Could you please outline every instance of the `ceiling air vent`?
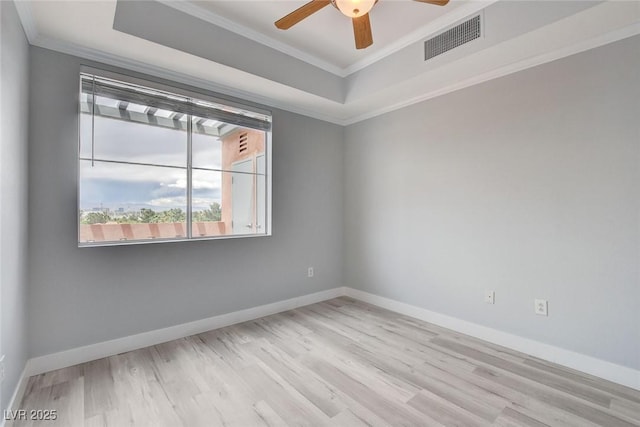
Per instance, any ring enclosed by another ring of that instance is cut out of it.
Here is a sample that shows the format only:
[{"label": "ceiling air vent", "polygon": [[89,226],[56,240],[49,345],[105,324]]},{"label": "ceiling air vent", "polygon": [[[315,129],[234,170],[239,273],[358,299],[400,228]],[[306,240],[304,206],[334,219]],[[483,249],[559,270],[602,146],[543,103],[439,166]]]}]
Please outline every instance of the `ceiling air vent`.
[{"label": "ceiling air vent", "polygon": [[478,15],[426,41],[425,42],[425,61],[455,48],[478,38],[481,36],[481,24],[480,15]]}]

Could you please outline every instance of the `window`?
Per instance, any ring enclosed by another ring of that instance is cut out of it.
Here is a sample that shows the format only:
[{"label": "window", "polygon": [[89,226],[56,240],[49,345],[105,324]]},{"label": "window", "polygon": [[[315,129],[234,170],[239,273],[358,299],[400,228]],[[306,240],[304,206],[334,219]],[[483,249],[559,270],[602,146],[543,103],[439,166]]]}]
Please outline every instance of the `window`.
[{"label": "window", "polygon": [[270,140],[271,118],[269,113],[177,89],[169,90],[154,83],[141,81],[126,77],[83,72],[81,76],[78,217],[78,246],[95,246],[193,239],[202,239],[270,235]]}]

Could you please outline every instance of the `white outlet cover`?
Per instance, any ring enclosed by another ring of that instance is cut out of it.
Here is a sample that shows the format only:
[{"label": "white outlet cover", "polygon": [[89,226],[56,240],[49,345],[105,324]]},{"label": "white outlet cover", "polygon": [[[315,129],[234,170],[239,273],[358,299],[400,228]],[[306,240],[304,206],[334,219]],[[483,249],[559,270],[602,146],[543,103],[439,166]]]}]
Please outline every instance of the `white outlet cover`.
[{"label": "white outlet cover", "polygon": [[484,302],[488,304],[495,304],[495,291],[491,291],[487,290],[485,292],[484,298]]},{"label": "white outlet cover", "polygon": [[535,299],[534,302],[534,310],[537,315],[548,316],[548,301],[543,299]]},{"label": "white outlet cover", "polygon": [[313,267],[309,267],[308,270],[308,277],[310,278],[314,277],[314,271]]}]

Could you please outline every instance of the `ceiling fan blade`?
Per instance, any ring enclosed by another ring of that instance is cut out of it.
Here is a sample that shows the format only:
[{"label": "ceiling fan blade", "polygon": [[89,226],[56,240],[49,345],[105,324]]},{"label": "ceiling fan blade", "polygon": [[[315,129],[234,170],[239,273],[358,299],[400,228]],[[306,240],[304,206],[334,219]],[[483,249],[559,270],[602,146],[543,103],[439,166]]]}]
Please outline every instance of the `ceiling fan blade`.
[{"label": "ceiling fan blade", "polygon": [[373,40],[371,27],[370,22],[369,15],[368,13],[360,17],[352,18],[354,33],[356,48],[359,49],[363,49],[373,44]]},{"label": "ceiling fan blade", "polygon": [[446,5],[449,1],[450,0],[413,0],[416,1],[425,3],[434,4],[432,5],[442,6]]},{"label": "ceiling fan blade", "polygon": [[275,26],[280,29],[285,30],[290,28],[294,25],[298,23],[309,16],[327,6],[331,3],[330,0],[313,0],[299,8],[282,18],[275,22]]}]

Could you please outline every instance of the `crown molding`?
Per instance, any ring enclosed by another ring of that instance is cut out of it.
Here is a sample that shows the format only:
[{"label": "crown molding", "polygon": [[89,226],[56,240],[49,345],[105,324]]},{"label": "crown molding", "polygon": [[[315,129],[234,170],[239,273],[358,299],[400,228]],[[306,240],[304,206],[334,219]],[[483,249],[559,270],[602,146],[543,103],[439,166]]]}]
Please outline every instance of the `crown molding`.
[{"label": "crown molding", "polygon": [[406,107],[456,91],[537,66],[611,43],[640,34],[640,22],[628,26],[591,39],[520,61],[462,81],[419,96],[359,115],[344,120],[344,125],[347,126]]},{"label": "crown molding", "polygon": [[176,71],[117,55],[47,37],[39,36],[30,44],[43,48],[116,67],[200,88],[222,95],[235,98],[264,106],[276,108],[335,124],[345,126],[345,121],[338,117],[303,108],[291,103],[283,102],[264,96],[215,83],[209,80],[192,76],[186,73]]},{"label": "crown molding", "polygon": [[[52,50],[86,59],[201,88],[224,95],[266,106],[280,109],[343,126],[347,126],[452,92],[520,71],[629,37],[640,34],[640,23],[635,23],[599,36],[534,57],[519,61],[429,92],[379,108],[353,114],[349,113],[349,104],[339,105],[329,114],[300,106],[295,103],[279,100],[215,83],[211,81],[125,57],[43,36],[38,32],[29,1],[15,1],[19,16],[30,44]],[[466,9],[463,13],[469,14],[472,9]],[[483,6],[479,10],[487,6],[487,2],[482,2]],[[403,43],[410,43],[407,38]]]},{"label": "crown molding", "polygon": [[156,0],[164,5],[208,22],[303,61],[343,78],[363,69],[408,46],[440,32],[461,20],[480,11],[499,0],[486,0],[472,1],[448,13],[401,38],[378,51],[347,67],[343,68],[293,47],[252,29],[229,20],[213,12],[188,1]]},{"label": "crown molding", "polygon": [[28,1],[13,0],[22,25],[23,29],[30,44],[32,44],[37,39],[39,34],[35,20],[32,12],[31,3]]},{"label": "crown molding", "polygon": [[256,42],[281,52],[340,77],[346,77],[344,69],[324,60],[300,50],[290,45],[272,38],[250,28],[236,23],[213,12],[188,1],[162,0],[156,0],[164,5],[215,25]]},{"label": "crown molding", "polygon": [[214,83],[210,81],[135,60],[85,47],[40,36],[36,37],[31,43],[33,45],[105,64],[130,70],[208,90],[258,104],[276,108],[339,125],[347,126],[459,90],[536,66],[620,40],[640,34],[640,22],[618,30],[551,52],[511,64],[416,97],[350,117],[340,117],[298,107],[292,103],[280,102],[276,100],[226,86]]}]

